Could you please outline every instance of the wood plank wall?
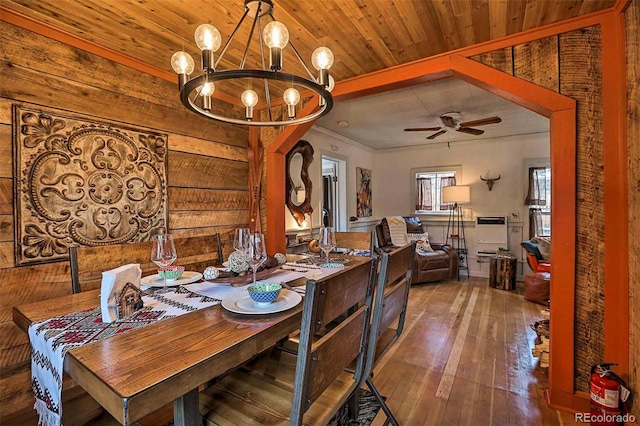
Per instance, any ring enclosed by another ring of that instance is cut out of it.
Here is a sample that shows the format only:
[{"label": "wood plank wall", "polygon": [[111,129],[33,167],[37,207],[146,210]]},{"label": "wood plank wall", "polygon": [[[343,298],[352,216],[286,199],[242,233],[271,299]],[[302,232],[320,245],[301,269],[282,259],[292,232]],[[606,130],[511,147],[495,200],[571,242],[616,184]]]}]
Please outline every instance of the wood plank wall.
[{"label": "wood plank wall", "polygon": [[640,414],[640,398],[637,394],[640,390],[640,2],[634,1],[630,5],[625,14],[626,28],[628,122],[629,166],[629,268],[630,280],[630,334],[629,338],[630,376],[629,384],[636,394],[633,400],[632,412],[637,418]]},{"label": "wood plank wall", "polygon": [[[601,73],[601,47],[599,27],[591,27],[520,45],[470,58],[502,71],[575,99],[578,105],[577,118],[578,155],[577,190],[576,302],[575,321],[575,362],[576,390],[587,391],[588,373],[591,365],[602,361],[604,346],[603,316],[604,312],[604,226],[603,181],[604,146],[602,128]],[[563,309],[560,304],[555,309]]]},{"label": "wood plank wall", "polygon": [[147,75],[0,21],[2,40],[0,47],[0,390],[0,419],[9,413],[32,406],[29,364],[29,345],[26,336],[12,324],[11,310],[14,305],[65,295],[71,292],[68,262],[14,268],[11,105],[15,102],[27,102],[139,126],[169,134],[168,176],[169,226],[171,232],[178,236],[210,235],[222,232],[227,254],[231,251],[230,233],[235,227],[248,225],[248,163],[246,151],[248,132],[246,128],[220,124],[194,115],[180,104],[175,84]]}]

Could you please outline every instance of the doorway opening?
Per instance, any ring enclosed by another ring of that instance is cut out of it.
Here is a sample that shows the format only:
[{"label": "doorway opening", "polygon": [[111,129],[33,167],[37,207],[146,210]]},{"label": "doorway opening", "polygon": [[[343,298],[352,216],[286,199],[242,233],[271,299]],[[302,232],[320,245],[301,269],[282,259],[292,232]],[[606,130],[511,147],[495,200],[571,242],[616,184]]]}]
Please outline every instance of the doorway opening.
[{"label": "doorway opening", "polygon": [[337,231],[347,231],[346,204],[346,161],[325,155],[322,155],[322,205],[321,222],[322,226],[332,226]]}]

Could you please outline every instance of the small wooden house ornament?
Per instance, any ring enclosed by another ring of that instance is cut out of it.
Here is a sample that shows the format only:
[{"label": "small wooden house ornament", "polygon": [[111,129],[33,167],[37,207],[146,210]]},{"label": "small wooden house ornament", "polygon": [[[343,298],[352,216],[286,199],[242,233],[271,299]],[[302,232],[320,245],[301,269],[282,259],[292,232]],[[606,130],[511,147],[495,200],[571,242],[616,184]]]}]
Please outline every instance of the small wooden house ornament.
[{"label": "small wooden house ornament", "polygon": [[143,292],[138,287],[128,281],[122,289],[121,292],[115,295],[117,307],[116,306],[117,318],[120,319],[130,316],[135,312],[143,308],[144,304],[142,298]]}]

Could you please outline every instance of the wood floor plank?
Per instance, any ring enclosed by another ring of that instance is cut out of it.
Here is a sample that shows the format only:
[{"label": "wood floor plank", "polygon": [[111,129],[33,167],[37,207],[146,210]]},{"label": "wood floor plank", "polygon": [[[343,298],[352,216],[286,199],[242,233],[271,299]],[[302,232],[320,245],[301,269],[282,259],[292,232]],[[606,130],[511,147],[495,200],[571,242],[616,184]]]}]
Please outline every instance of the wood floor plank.
[{"label": "wood floor plank", "polygon": [[[547,385],[546,372],[531,355],[535,334],[528,325],[539,319],[541,306],[524,300],[522,283],[515,292],[489,288],[485,279],[472,278],[461,282],[453,280],[427,285],[413,286],[410,293],[407,321],[402,339],[380,362],[375,371],[374,382],[387,400],[399,423],[403,425],[568,425],[575,424],[572,414],[560,412],[547,406],[544,391]],[[384,416],[381,411],[373,421],[374,426],[384,424]]]}]

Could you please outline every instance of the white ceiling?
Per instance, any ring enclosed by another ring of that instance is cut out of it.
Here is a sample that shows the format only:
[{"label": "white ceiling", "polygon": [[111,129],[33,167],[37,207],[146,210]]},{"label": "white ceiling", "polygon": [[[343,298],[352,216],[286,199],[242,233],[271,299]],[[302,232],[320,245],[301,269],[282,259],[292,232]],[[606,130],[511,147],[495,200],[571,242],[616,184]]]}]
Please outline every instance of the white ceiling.
[{"label": "white ceiling", "polygon": [[[331,112],[319,120],[316,125],[375,149],[384,149],[501,137],[535,133],[549,132],[549,120],[544,117],[465,82],[457,79],[446,79],[424,85],[384,93],[335,104]],[[447,132],[432,140],[425,139],[436,131],[412,132],[403,132],[405,128],[442,126],[439,115],[453,111],[461,113],[461,121],[466,122],[493,116],[498,116],[502,119],[501,123],[475,127],[486,132],[477,136],[459,132],[447,127]],[[340,126],[339,122],[349,122],[347,127]]]}]

